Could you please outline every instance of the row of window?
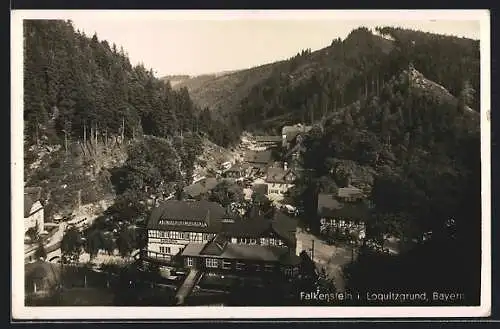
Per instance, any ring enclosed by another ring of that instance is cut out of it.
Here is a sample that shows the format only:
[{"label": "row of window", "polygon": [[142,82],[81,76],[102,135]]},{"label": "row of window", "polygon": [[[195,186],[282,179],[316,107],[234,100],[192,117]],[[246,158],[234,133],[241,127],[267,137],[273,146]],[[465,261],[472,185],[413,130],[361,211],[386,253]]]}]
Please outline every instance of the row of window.
[{"label": "row of window", "polygon": [[332,226],[343,227],[362,226],[362,224],[347,220],[341,219],[332,219],[326,220],[328,219],[322,219],[321,222],[321,224],[326,225],[330,225]]},{"label": "row of window", "polygon": [[280,190],[278,189],[269,189],[268,192],[270,194],[280,194],[280,195],[284,193]]},{"label": "row of window", "polygon": [[171,253],[171,247],[161,246],[159,247],[160,253],[172,254]]},{"label": "row of window", "polygon": [[206,222],[202,221],[191,221],[183,220],[185,221],[179,220],[174,220],[162,219],[159,221],[159,225],[164,225],[183,226],[202,227],[206,227],[208,226]]},{"label": "row of window", "polygon": [[[219,268],[220,264],[222,265],[221,268],[228,270],[232,268],[233,263],[232,261],[224,260],[220,261],[219,259],[207,258],[205,261],[205,266],[208,268]],[[240,261],[236,261],[235,266],[236,270],[246,270],[248,265]],[[275,269],[275,264],[265,264],[262,270],[270,272]],[[263,267],[259,264],[254,264],[250,267],[256,271],[261,271]],[[193,259],[188,257],[187,262],[187,266],[193,266]]]},{"label": "row of window", "polygon": [[252,245],[256,245],[260,242],[260,245],[269,246],[281,246],[285,245],[283,241],[279,239],[273,238],[260,238],[260,241],[256,238],[234,238],[230,241],[232,241],[232,243],[245,244]]},{"label": "row of window", "polygon": [[207,241],[215,235],[211,233],[188,232],[168,231],[149,230],[148,235],[151,238],[164,238],[182,240],[188,240],[192,242],[200,242]]}]

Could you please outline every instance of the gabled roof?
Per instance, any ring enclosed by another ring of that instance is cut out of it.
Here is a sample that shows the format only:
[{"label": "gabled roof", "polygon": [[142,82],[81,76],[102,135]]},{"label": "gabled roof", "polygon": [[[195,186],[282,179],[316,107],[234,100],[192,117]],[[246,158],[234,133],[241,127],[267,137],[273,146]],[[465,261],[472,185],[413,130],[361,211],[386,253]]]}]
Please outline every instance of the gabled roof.
[{"label": "gabled roof", "polygon": [[183,189],[184,193],[192,197],[197,197],[197,196],[205,194],[212,190],[218,184],[218,180],[216,178],[210,177],[209,178],[205,178],[195,183],[188,186],[187,186]]},{"label": "gabled roof", "polygon": [[292,141],[297,135],[301,133],[305,133],[309,132],[312,128],[312,126],[307,126],[300,124],[295,124],[297,125],[289,126],[284,126],[282,129],[282,135],[285,135],[288,142]]},{"label": "gabled roof", "polygon": [[272,160],[272,151],[270,150],[267,150],[263,151],[247,151],[245,154],[245,161],[249,163],[265,164],[269,164]]},{"label": "gabled roof", "polygon": [[358,221],[365,221],[369,219],[370,215],[368,206],[364,202],[348,203],[342,203],[336,200],[333,194],[322,194],[322,193],[318,195],[318,206],[317,208],[319,216],[327,218],[337,217],[338,218],[343,218]]},{"label": "gabled roof", "polygon": [[268,262],[277,262],[283,259],[287,259],[286,254],[290,253],[287,248],[283,248],[271,246],[236,244],[228,243],[223,250],[221,250],[219,254],[205,254],[203,250],[205,249],[205,244],[197,243],[189,243],[185,248],[182,253],[183,256],[203,256],[227,259],[242,260],[267,261]]},{"label": "gabled roof", "polygon": [[290,245],[294,245],[296,241],[295,233],[297,224],[295,220],[276,210],[272,219],[264,216],[257,216],[250,219],[238,220],[233,223],[223,225],[222,230],[226,235],[233,237],[238,237],[259,238],[265,236],[269,233],[273,232],[284,240]]},{"label": "gabled roof", "polygon": [[205,246],[200,252],[200,254],[209,255],[220,255],[224,250],[228,242],[225,237],[221,234],[217,234],[212,240],[208,242]]},{"label": "gabled roof", "polygon": [[[219,232],[223,219],[231,216],[220,204],[204,200],[198,201],[190,201],[168,200],[159,205],[157,208],[153,209],[147,225],[147,229],[170,229],[174,228],[178,229],[182,229],[186,231],[209,232]],[[185,225],[180,225],[161,224],[159,220],[166,220],[195,222],[202,221],[206,223],[205,227]]]}]

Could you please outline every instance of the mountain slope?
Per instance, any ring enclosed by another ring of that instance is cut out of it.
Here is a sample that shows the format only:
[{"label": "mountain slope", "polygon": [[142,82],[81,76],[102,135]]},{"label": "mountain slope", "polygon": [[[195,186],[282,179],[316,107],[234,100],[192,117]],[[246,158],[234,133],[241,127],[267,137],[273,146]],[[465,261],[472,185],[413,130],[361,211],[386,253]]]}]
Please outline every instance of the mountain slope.
[{"label": "mountain slope", "polygon": [[272,65],[265,65],[245,70],[232,72],[224,72],[221,74],[209,74],[192,77],[183,80],[173,85],[174,89],[187,88],[194,102],[201,108],[209,108],[215,117],[227,117],[228,114],[235,111],[239,111],[241,99],[247,95],[251,87],[265,80],[271,73]]},{"label": "mountain slope", "polygon": [[449,90],[452,95],[459,96],[467,83],[475,93],[469,97],[468,104],[474,110],[479,111],[479,42],[474,40],[388,27],[378,28],[374,32],[362,27],[351,32],[344,40],[336,39],[329,46],[317,51],[306,50],[287,60],[233,73],[219,78],[211,77],[185,82],[195,102],[224,117],[230,113],[239,117],[244,128],[253,129],[258,128],[262,122],[275,122],[283,125],[282,119],[293,121],[315,121],[327,112],[346,106],[381,89],[385,83],[404,69],[411,63],[428,78]]}]

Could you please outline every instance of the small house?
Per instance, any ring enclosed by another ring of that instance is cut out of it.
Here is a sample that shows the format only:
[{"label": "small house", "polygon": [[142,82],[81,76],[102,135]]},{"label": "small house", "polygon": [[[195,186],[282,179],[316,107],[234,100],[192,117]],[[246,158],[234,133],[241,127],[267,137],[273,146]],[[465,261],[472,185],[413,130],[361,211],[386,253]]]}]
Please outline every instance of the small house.
[{"label": "small house", "polygon": [[370,217],[369,208],[364,202],[339,202],[334,194],[319,193],[318,200],[317,212],[320,222],[320,233],[330,236],[336,235],[345,238],[354,238],[357,240],[364,240],[366,233],[366,224]]}]

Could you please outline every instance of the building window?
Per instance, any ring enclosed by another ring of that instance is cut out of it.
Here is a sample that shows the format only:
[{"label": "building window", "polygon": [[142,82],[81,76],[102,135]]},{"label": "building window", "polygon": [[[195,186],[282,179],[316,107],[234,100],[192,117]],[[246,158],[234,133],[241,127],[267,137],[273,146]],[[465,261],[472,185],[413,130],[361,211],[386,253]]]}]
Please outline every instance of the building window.
[{"label": "building window", "polygon": [[223,260],[222,267],[223,269],[227,270],[231,269],[231,265],[232,265],[231,261],[229,261]]},{"label": "building window", "polygon": [[257,239],[251,238],[249,243],[253,245],[257,244]]},{"label": "building window", "polygon": [[209,268],[218,268],[218,260],[216,259],[209,258],[207,259],[206,260],[206,267]]},{"label": "building window", "polygon": [[257,272],[261,271],[261,267],[260,264],[255,264],[254,267],[255,271]]},{"label": "building window", "polygon": [[194,263],[193,258],[189,257],[187,257],[186,260],[186,266],[188,267],[192,267]]},{"label": "building window", "polygon": [[171,247],[161,246],[159,247],[160,253],[170,254],[171,252]]},{"label": "building window", "polygon": [[245,264],[243,263],[238,261],[236,264],[236,270],[244,270],[245,268]]}]

